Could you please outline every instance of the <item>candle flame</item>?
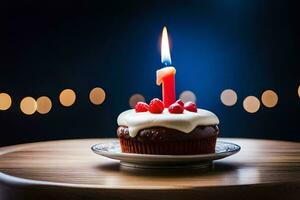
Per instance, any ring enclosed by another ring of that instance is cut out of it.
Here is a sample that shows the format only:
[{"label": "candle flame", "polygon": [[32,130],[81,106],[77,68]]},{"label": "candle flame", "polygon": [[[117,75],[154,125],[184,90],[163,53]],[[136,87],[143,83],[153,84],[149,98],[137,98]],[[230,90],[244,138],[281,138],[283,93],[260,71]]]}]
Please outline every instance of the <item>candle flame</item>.
[{"label": "candle flame", "polygon": [[171,60],[169,44],[168,34],[166,26],[164,26],[163,29],[162,33],[161,48],[161,62],[166,65],[166,66],[171,65]]}]

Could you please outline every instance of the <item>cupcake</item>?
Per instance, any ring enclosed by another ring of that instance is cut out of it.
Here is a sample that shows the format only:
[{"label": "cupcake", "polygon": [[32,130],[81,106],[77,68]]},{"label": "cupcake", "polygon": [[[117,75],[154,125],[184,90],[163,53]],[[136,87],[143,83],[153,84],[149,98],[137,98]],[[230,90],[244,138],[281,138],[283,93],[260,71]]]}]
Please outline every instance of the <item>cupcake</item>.
[{"label": "cupcake", "polygon": [[120,142],[122,152],[128,153],[145,154],[178,155],[185,155],[215,153],[216,140],[219,133],[218,125],[219,121],[215,114],[209,111],[202,109],[198,109],[195,103],[191,102],[184,103],[180,100],[176,100],[175,78],[176,70],[172,65],[167,29],[165,26],[162,33],[161,48],[161,62],[166,66],[156,71],[156,83],[158,86],[162,85],[162,101],[156,98],[151,101],[149,105],[143,102],[138,102],[134,109],[125,111],[118,116],[118,127],[117,132]]},{"label": "cupcake", "polygon": [[142,102],[138,102],[135,107],[135,109],[128,110],[121,113],[118,117],[118,127],[117,132],[122,152],[128,153],[145,154],[178,155],[206,154],[215,152],[216,139],[219,133],[219,129],[218,127],[219,121],[216,115],[209,111],[202,109],[198,109],[195,103],[189,102],[184,104],[180,99],[165,109],[163,102],[156,98],[151,101],[149,105]]}]

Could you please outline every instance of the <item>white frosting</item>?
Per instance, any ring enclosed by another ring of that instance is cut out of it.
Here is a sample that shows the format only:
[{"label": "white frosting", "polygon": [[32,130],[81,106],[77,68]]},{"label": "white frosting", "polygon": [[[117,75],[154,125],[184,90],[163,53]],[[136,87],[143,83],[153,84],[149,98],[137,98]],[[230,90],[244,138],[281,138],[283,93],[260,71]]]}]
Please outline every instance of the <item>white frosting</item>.
[{"label": "white frosting", "polygon": [[188,133],[192,131],[196,127],[200,125],[215,125],[219,124],[219,120],[217,116],[213,113],[209,111],[202,109],[197,109],[197,112],[191,112],[184,110],[183,114],[174,114],[170,113],[166,107],[163,112],[164,113],[158,114],[153,114],[149,112],[140,112],[138,113],[133,109],[122,112],[118,117],[117,122],[119,126],[127,126],[129,129],[129,134],[131,137],[135,137],[139,130],[147,128],[152,127],[158,126],[178,130],[182,132]]}]

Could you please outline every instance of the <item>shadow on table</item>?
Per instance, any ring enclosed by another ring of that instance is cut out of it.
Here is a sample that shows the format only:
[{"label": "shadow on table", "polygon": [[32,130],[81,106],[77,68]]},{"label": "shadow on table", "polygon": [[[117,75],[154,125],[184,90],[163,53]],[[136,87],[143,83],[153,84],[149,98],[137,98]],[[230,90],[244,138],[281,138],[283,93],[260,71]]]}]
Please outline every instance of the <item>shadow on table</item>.
[{"label": "shadow on table", "polygon": [[130,167],[125,167],[121,165],[117,162],[113,162],[111,163],[99,165],[96,167],[100,170],[113,172],[126,173],[131,175],[140,176],[156,176],[161,177],[165,176],[170,177],[186,177],[198,175],[205,175],[214,174],[214,175],[232,172],[236,171],[237,169],[242,167],[241,164],[233,163],[235,164],[224,162],[214,162],[211,166],[204,168],[188,168],[190,167],[182,168],[173,168],[151,169],[136,168]]}]

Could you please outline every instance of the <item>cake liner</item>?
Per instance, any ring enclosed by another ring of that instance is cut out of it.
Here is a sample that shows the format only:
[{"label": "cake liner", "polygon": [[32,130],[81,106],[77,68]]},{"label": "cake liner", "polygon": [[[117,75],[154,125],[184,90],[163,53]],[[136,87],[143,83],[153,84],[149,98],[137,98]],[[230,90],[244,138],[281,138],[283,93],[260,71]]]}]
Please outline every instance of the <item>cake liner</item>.
[{"label": "cake liner", "polygon": [[183,155],[202,154],[215,153],[215,150],[217,135],[216,136],[212,136],[195,140],[170,141],[153,142],[149,141],[139,141],[134,138],[120,138],[120,144],[122,152],[126,153],[149,154],[172,155]]}]

